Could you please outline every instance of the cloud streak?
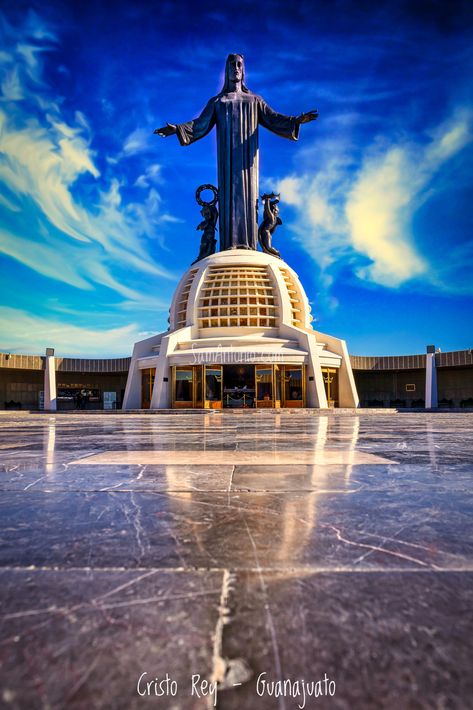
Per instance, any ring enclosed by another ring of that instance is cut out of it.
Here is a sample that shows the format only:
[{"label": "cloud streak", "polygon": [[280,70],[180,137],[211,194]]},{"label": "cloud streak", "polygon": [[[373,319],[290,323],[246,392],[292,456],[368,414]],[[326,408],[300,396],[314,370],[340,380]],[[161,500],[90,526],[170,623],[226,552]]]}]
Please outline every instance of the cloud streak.
[{"label": "cloud streak", "polygon": [[[1,205],[4,209],[3,228],[0,233],[0,247],[5,254],[43,275],[81,289],[105,287],[125,298],[139,300],[142,294],[133,286],[145,276],[175,280],[175,274],[155,261],[148,249],[148,240],[153,239],[170,216],[161,212],[159,195],[155,187],[157,173],[149,172],[144,199],[139,202],[125,201],[122,196],[123,182],[116,176],[106,183],[97,167],[95,151],[91,148],[92,133],[84,114],[77,112],[72,120],[66,120],[59,108],[61,101],[43,81],[41,55],[53,47],[57,38],[31,13],[23,27],[16,30],[3,21],[2,27],[5,50],[0,54],[0,71],[2,91],[0,106],[0,159]],[[87,201],[81,199],[81,191],[86,190]]]},{"label": "cloud streak", "polygon": [[427,272],[427,263],[419,254],[409,234],[410,207],[419,189],[418,181],[410,173],[411,163],[407,151],[397,147],[391,149],[386,153],[367,160],[363,165],[347,198],[345,209],[351,242],[355,251],[371,260],[369,265],[357,268],[356,273],[362,279],[386,286],[397,287],[409,280]]},{"label": "cloud streak", "polygon": [[329,142],[322,151],[322,168],[314,175],[307,173],[302,177],[291,175],[279,181],[278,188],[284,201],[295,208],[297,217],[293,227],[295,237],[320,268],[324,285],[329,285],[335,272],[348,264],[360,281],[396,289],[418,278],[439,285],[443,276],[435,271],[427,254],[423,254],[412,228],[413,217],[420,206],[428,200],[432,193],[432,183],[447,161],[462,151],[471,140],[472,113],[463,109],[456,112],[444,123],[436,127],[421,141],[406,140],[391,144],[380,138],[364,151],[359,166],[354,168],[348,161],[342,143],[338,150]]},{"label": "cloud streak", "polygon": [[140,338],[140,329],[134,322],[121,327],[108,329],[104,328],[97,329],[81,327],[62,321],[32,315],[22,310],[6,307],[0,307],[0,330],[2,334],[2,348],[7,351],[34,354],[44,352],[45,348],[51,346],[55,347],[59,356],[83,356],[88,357],[127,356],[130,352],[133,343]]}]

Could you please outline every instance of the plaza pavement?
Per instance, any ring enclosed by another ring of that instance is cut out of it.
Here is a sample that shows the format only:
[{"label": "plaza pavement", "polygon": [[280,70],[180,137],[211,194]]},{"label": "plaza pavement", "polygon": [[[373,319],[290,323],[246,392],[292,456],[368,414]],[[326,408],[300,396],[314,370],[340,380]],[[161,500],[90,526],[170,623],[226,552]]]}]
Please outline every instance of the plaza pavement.
[{"label": "plaza pavement", "polygon": [[[318,708],[465,708],[473,706],[472,646],[473,628],[473,415],[452,413],[331,413],[258,411],[139,414],[63,414],[4,412],[0,414],[0,703],[9,708],[180,708],[267,709]],[[284,680],[286,696],[273,697]]]}]

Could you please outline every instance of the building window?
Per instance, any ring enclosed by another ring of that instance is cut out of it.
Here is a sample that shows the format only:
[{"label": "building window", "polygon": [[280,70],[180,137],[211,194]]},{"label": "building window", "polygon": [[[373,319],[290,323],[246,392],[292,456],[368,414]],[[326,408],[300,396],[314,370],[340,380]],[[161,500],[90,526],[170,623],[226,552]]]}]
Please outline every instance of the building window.
[{"label": "building window", "polygon": [[199,269],[194,269],[190,271],[179,295],[178,301],[176,309],[175,326],[176,328],[180,328],[186,326],[187,308],[189,295],[195,275]]},{"label": "building window", "polygon": [[415,392],[416,390],[416,385],[414,384],[406,384],[405,387],[405,391],[408,392]]},{"label": "building window", "polygon": [[[237,267],[210,267],[201,290],[198,305],[198,323],[200,328],[245,327],[276,327],[278,312],[277,304],[273,291],[273,277],[265,266],[239,266]],[[247,316],[255,316],[252,320]],[[258,316],[264,316],[258,320]]]},{"label": "building window", "polygon": [[273,402],[273,370],[272,366],[267,367],[257,366],[256,369],[256,384],[257,406],[272,406]]},{"label": "building window", "polygon": [[302,367],[295,367],[285,366],[285,401],[303,401],[303,390]]},{"label": "building window", "polygon": [[175,402],[188,402],[192,407],[193,399],[193,368],[176,367],[175,380]]},{"label": "building window", "polygon": [[205,366],[205,399],[210,402],[222,402],[222,366],[213,367],[211,366]]},{"label": "building window", "polygon": [[[292,324],[297,327],[304,327],[304,319],[302,295],[291,273],[287,269],[279,268],[284,279],[288,292],[291,305],[292,317]],[[309,320],[313,320],[311,316]]]},{"label": "building window", "polygon": [[338,407],[338,370],[335,368],[322,368],[322,373],[326,395],[327,397],[327,402],[329,407]]}]

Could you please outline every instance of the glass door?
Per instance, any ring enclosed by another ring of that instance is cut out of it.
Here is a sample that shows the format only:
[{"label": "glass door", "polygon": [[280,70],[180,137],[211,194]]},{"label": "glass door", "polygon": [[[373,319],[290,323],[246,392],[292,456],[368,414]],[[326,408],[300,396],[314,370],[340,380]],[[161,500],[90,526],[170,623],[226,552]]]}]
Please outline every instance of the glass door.
[{"label": "glass door", "polygon": [[263,407],[270,408],[274,407],[273,400],[273,370],[272,365],[257,365],[255,369],[256,385],[256,405],[259,409]]},{"label": "glass door", "polygon": [[223,378],[222,373],[222,365],[210,365],[212,366],[205,365],[205,375],[204,379],[205,395],[204,408],[214,408],[218,409],[222,408],[222,382]]},{"label": "glass door", "polygon": [[193,367],[194,373],[194,385],[195,389],[194,394],[194,407],[199,408],[203,408],[203,390],[202,383],[203,365],[197,365]]},{"label": "glass door", "polygon": [[152,395],[154,384],[156,368],[149,368],[141,370],[141,409],[149,409],[151,403]]},{"label": "glass door", "polygon": [[255,365],[239,364],[241,365],[223,365],[223,406],[226,408],[251,408],[255,406]]},{"label": "glass door", "polygon": [[305,387],[304,376],[303,378],[304,371],[302,366],[296,366],[284,365],[284,384],[283,388],[284,400],[284,406],[290,408],[303,408],[304,404]]},{"label": "glass door", "polygon": [[275,408],[281,408],[282,390],[282,366],[278,365],[274,365],[274,404]]},{"label": "glass door", "polygon": [[173,407],[178,408],[191,408],[194,406],[193,391],[193,366],[177,366],[174,373],[173,400]]}]

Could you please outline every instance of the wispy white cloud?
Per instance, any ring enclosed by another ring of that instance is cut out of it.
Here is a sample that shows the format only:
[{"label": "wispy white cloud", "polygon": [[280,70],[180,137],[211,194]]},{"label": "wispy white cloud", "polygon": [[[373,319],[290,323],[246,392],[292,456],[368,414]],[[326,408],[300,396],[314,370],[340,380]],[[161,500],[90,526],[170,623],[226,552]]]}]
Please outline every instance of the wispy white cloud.
[{"label": "wispy white cloud", "polygon": [[324,166],[318,172],[287,176],[277,184],[277,192],[280,192],[283,205],[287,203],[295,208],[297,217],[292,226],[283,214],[284,224],[290,227],[296,240],[309,255],[318,267],[317,277],[326,306],[330,307],[337,305],[328,292],[334,280],[333,268],[350,258],[351,251],[348,238],[348,229],[343,207],[349,187],[351,174],[346,162],[341,146],[335,147],[330,140],[323,146],[317,145],[319,163]]},{"label": "wispy white cloud", "polygon": [[0,206],[1,206],[13,212],[18,212],[22,209],[21,208],[17,203],[10,199],[9,199],[0,193]]},{"label": "wispy white cloud", "polygon": [[1,86],[2,96],[4,101],[18,101],[23,99],[23,93],[18,70],[18,67],[14,66],[5,71]]},{"label": "wispy white cloud", "polygon": [[388,286],[396,287],[413,278],[423,275],[427,278],[430,270],[427,255],[420,254],[411,227],[413,215],[418,207],[428,196],[424,192],[432,179],[444,163],[463,148],[471,138],[470,128],[471,114],[461,112],[433,131],[430,143],[423,145],[416,143],[393,146],[380,151],[376,150],[366,158],[348,195],[345,209],[350,229],[351,242],[356,251],[368,257],[372,263],[357,270],[361,278]]},{"label": "wispy white cloud", "polygon": [[456,111],[445,123],[435,127],[422,141],[405,140],[394,144],[380,140],[365,151],[360,164],[356,167],[348,162],[342,143],[336,151],[331,143],[326,151],[318,145],[321,167],[315,174],[306,173],[301,176],[289,175],[278,183],[283,201],[296,208],[297,218],[292,227],[295,237],[319,267],[324,285],[329,285],[338,269],[349,265],[360,280],[396,289],[414,278],[439,284],[443,277],[436,273],[416,239],[412,225],[415,212],[431,195],[431,185],[445,162],[461,151],[471,140],[472,115],[467,110]]},{"label": "wispy white cloud", "polygon": [[141,338],[139,327],[134,322],[122,327],[109,329],[104,328],[96,329],[75,326],[66,321],[61,321],[32,315],[22,310],[0,306],[0,329],[2,340],[0,346],[3,351],[37,354],[43,353],[46,347],[55,347],[58,356],[85,356],[89,357],[112,356],[126,356],[130,353],[133,343]]},{"label": "wispy white cloud", "polygon": [[348,195],[345,209],[350,231],[351,242],[355,250],[369,258],[370,265],[357,268],[357,273],[360,278],[387,286],[395,287],[427,271],[427,263],[417,251],[410,234],[411,203],[420,188],[410,174],[410,160],[407,150],[395,147],[383,155],[367,160],[358,174],[354,185]]},{"label": "wispy white cloud", "polygon": [[157,185],[162,182],[161,167],[159,164],[152,164],[146,168],[145,173],[140,175],[135,182],[135,186],[143,188],[149,188],[152,184]]},{"label": "wispy white cloud", "polygon": [[[0,234],[0,248],[7,254],[39,273],[81,289],[104,286],[129,299],[139,300],[140,294],[133,285],[144,275],[174,280],[176,275],[155,261],[148,249],[149,238],[156,238],[164,246],[159,230],[168,217],[162,210],[157,190],[158,170],[149,170],[147,191],[141,202],[124,201],[122,194],[124,184],[117,175],[107,183],[101,177],[92,145],[92,131],[85,116],[79,110],[71,121],[66,119],[60,109],[61,97],[54,96],[43,80],[42,55],[54,45],[56,38],[34,13],[29,13],[23,28],[13,28],[4,21],[0,29],[3,33],[4,50],[0,55],[0,82],[3,92],[0,105],[0,181],[3,185],[1,206],[10,210],[10,216]],[[137,149],[142,135],[138,132],[133,140],[131,136],[126,143],[129,155]],[[79,177],[88,184],[87,200],[80,198]]]},{"label": "wispy white cloud", "polygon": [[151,149],[152,143],[151,141],[152,135],[150,131],[145,129],[135,129],[125,140],[123,146],[123,155],[127,157],[142,152],[146,151]]},{"label": "wispy white cloud", "polygon": [[[158,313],[166,313],[169,311],[170,301],[152,294],[140,297],[139,304],[140,311],[145,311],[157,314]],[[136,311],[137,305],[135,300],[122,300],[116,307],[121,310],[126,311]]]},{"label": "wispy white cloud", "polygon": [[53,243],[34,241],[27,237],[5,229],[0,229],[0,251],[40,274],[56,281],[60,281],[80,289],[89,290],[93,288],[90,280],[81,275],[84,270],[86,260],[85,254],[79,249],[72,246],[64,252],[56,249]]}]

